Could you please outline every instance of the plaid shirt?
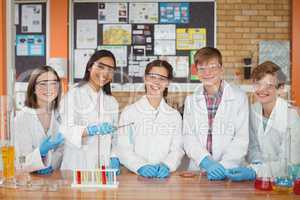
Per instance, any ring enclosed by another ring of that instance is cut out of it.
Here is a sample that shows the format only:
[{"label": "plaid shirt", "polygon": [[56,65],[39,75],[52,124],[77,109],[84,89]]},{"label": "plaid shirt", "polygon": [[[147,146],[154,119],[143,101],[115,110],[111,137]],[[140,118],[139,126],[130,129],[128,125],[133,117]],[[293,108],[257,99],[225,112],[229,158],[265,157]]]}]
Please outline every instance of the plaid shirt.
[{"label": "plaid shirt", "polygon": [[206,90],[204,88],[204,92],[203,92],[205,97],[207,110],[208,112],[208,124],[209,126],[207,138],[207,142],[206,147],[210,154],[212,155],[212,127],[213,121],[215,117],[219,105],[222,99],[223,91],[223,89],[224,85],[222,80],[218,92],[214,95],[213,96],[209,95],[208,94]]}]

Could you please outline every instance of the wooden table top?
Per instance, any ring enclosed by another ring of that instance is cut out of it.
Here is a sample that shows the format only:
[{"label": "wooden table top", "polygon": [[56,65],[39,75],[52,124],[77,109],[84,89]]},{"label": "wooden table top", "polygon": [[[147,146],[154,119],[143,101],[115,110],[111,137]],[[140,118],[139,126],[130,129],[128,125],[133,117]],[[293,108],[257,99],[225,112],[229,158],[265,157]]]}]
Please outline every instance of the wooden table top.
[{"label": "wooden table top", "polygon": [[[275,192],[267,192],[255,190],[253,182],[241,182],[237,183],[226,181],[207,181],[206,177],[198,175],[192,178],[184,178],[175,173],[165,180],[153,179],[147,179],[136,175],[132,173],[124,172],[118,177],[119,187],[115,189],[85,189],[71,188],[70,185],[72,179],[70,171],[58,171],[50,175],[43,176],[39,175],[31,175],[33,187],[29,188],[24,187],[14,188],[0,187],[0,199],[76,199],[96,199],[123,199],[127,200],[146,199],[171,199],[186,200],[190,199],[201,200],[232,200],[237,199],[241,200],[264,199],[277,200],[300,199],[300,195],[294,195],[292,192],[287,194],[282,194]],[[36,184],[39,184],[43,186],[37,186]]]}]

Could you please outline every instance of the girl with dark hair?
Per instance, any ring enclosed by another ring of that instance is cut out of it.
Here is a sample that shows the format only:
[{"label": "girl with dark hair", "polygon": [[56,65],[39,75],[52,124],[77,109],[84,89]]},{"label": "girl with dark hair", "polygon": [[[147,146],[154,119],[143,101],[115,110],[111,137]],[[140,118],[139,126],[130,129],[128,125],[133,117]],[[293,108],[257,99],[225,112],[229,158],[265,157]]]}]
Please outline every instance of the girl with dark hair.
[{"label": "girl with dark hair", "polygon": [[58,132],[60,119],[59,115],[57,111],[62,89],[60,79],[55,70],[48,66],[40,66],[31,73],[27,89],[27,93],[25,102],[25,106],[21,111],[17,113],[13,130],[15,137],[17,157],[21,159],[20,157],[23,156],[24,167],[26,171],[35,172],[42,174],[47,174],[60,167],[63,154],[63,136]]},{"label": "girl with dark hair", "polygon": [[116,61],[114,55],[109,51],[105,50],[101,50],[95,52],[88,61],[83,79],[79,84],[69,90],[61,103],[61,112],[62,120],[61,131],[64,135],[66,139],[65,151],[61,169],[94,169],[104,165],[119,169],[119,161],[114,155],[112,145],[114,145],[114,137],[110,134],[113,133],[118,122],[118,104],[114,97],[111,96],[110,83],[112,80],[114,72],[116,68]]},{"label": "girl with dark hair", "polygon": [[166,97],[169,83],[173,76],[173,71],[172,67],[168,62],[160,60],[156,60],[149,63],[146,67],[144,80],[145,82],[146,95],[135,103],[126,107],[122,113],[120,119],[120,124],[126,124],[133,123],[133,125],[119,130],[118,135],[118,153],[121,163],[130,170],[142,176],[152,178],[164,178],[168,177],[170,172],[176,170],[179,165],[184,154],[182,143],[181,131],[182,125],[182,120],[179,112],[169,106],[163,97]]}]

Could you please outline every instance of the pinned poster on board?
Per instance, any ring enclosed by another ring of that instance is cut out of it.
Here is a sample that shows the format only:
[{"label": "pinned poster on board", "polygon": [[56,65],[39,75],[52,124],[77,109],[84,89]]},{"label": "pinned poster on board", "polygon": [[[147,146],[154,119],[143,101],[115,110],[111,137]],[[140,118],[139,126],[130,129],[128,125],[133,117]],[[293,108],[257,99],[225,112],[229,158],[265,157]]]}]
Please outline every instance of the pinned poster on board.
[{"label": "pinned poster on board", "polygon": [[128,70],[129,76],[138,77],[143,77],[144,75],[145,69],[147,64],[152,61],[156,60],[158,58],[155,56],[135,56],[137,57],[133,57],[129,58],[129,62],[128,65],[129,69]]},{"label": "pinned poster on board", "polygon": [[160,23],[168,23],[181,24],[185,24],[189,23],[190,12],[189,9],[189,3],[185,2],[186,3],[160,3],[159,5],[160,15]]},{"label": "pinned poster on board", "polygon": [[74,78],[78,78],[79,79],[83,78],[85,71],[87,63],[89,59],[94,53],[95,51],[92,49],[75,49],[74,52],[74,60],[75,58],[74,65]]},{"label": "pinned poster on board", "polygon": [[92,47],[93,49],[97,48],[97,20],[77,20],[77,30],[76,47],[79,48],[91,49]]},{"label": "pinned poster on board", "polygon": [[196,54],[197,50],[194,50],[190,51],[190,64],[191,68],[190,73],[190,80],[194,81],[199,80],[197,73],[197,68],[194,62],[194,55]]},{"label": "pinned poster on board", "polygon": [[171,25],[155,25],[154,30],[154,37],[155,41],[154,44],[154,54],[157,55],[176,55],[176,26],[173,24],[169,24]]},{"label": "pinned poster on board", "polygon": [[116,66],[119,67],[123,67],[127,66],[127,46],[114,46],[104,45],[100,45],[102,46],[98,46],[98,50],[106,49],[107,50],[111,51],[114,55],[116,59]]},{"label": "pinned poster on board", "polygon": [[189,69],[189,57],[187,56],[160,56],[159,58],[162,60],[164,60],[171,64],[174,70],[174,77],[179,78],[184,78],[188,77]]},{"label": "pinned poster on board", "polygon": [[179,50],[194,50],[199,49],[206,46],[206,29],[204,28],[177,28],[176,31],[176,45],[177,43],[176,49]]},{"label": "pinned poster on board", "polygon": [[29,4],[27,5],[22,5],[21,10],[22,15],[21,16],[21,29],[22,33],[41,33],[42,31],[42,5],[38,4]]},{"label": "pinned poster on board", "polygon": [[44,56],[45,52],[45,36],[43,35],[23,35],[19,34],[17,35],[16,36],[16,55],[19,56]]},{"label": "pinned poster on board", "polygon": [[149,23],[158,23],[158,3],[130,3],[129,6],[129,22],[132,23],[148,24]]},{"label": "pinned poster on board", "polygon": [[128,12],[127,3],[99,3],[98,16],[98,20],[99,24],[114,23],[127,23],[128,21]]},{"label": "pinned poster on board", "polygon": [[103,26],[103,44],[106,45],[130,45],[132,40],[131,39],[131,25],[129,24],[106,24],[104,25]]},{"label": "pinned poster on board", "polygon": [[142,25],[138,25],[134,24],[133,26],[132,24],[132,36],[133,54],[136,55],[153,55],[153,45],[154,41],[153,36],[153,25],[148,24]]}]

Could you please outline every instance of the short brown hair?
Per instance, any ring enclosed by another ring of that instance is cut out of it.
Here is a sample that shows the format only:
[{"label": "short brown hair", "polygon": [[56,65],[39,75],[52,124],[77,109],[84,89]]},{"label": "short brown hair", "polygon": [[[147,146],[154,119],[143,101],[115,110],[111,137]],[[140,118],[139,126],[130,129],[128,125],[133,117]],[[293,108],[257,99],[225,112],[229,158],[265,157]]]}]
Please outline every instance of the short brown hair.
[{"label": "short brown hair", "polygon": [[253,69],[252,74],[252,78],[254,81],[258,81],[265,77],[268,73],[269,74],[273,76],[276,76],[277,80],[277,86],[275,87],[279,88],[280,86],[285,84],[286,80],[286,76],[282,71],[280,67],[276,64],[270,61],[265,61]]},{"label": "short brown hair", "polygon": [[59,82],[59,86],[58,95],[55,99],[53,105],[52,103],[51,109],[57,109],[59,104],[60,98],[61,98],[62,88],[61,84],[60,79],[57,73],[52,67],[48,66],[44,65],[46,66],[40,66],[33,70],[30,76],[28,83],[27,92],[25,101],[25,105],[28,107],[33,108],[39,108],[37,101],[37,97],[35,93],[35,89],[38,77],[42,74],[48,72],[52,72],[56,77]]},{"label": "short brown hair", "polygon": [[197,65],[199,63],[201,64],[213,58],[216,58],[221,66],[222,64],[222,57],[221,53],[217,48],[211,47],[204,47],[198,50],[197,51],[194,56],[194,63]]}]

